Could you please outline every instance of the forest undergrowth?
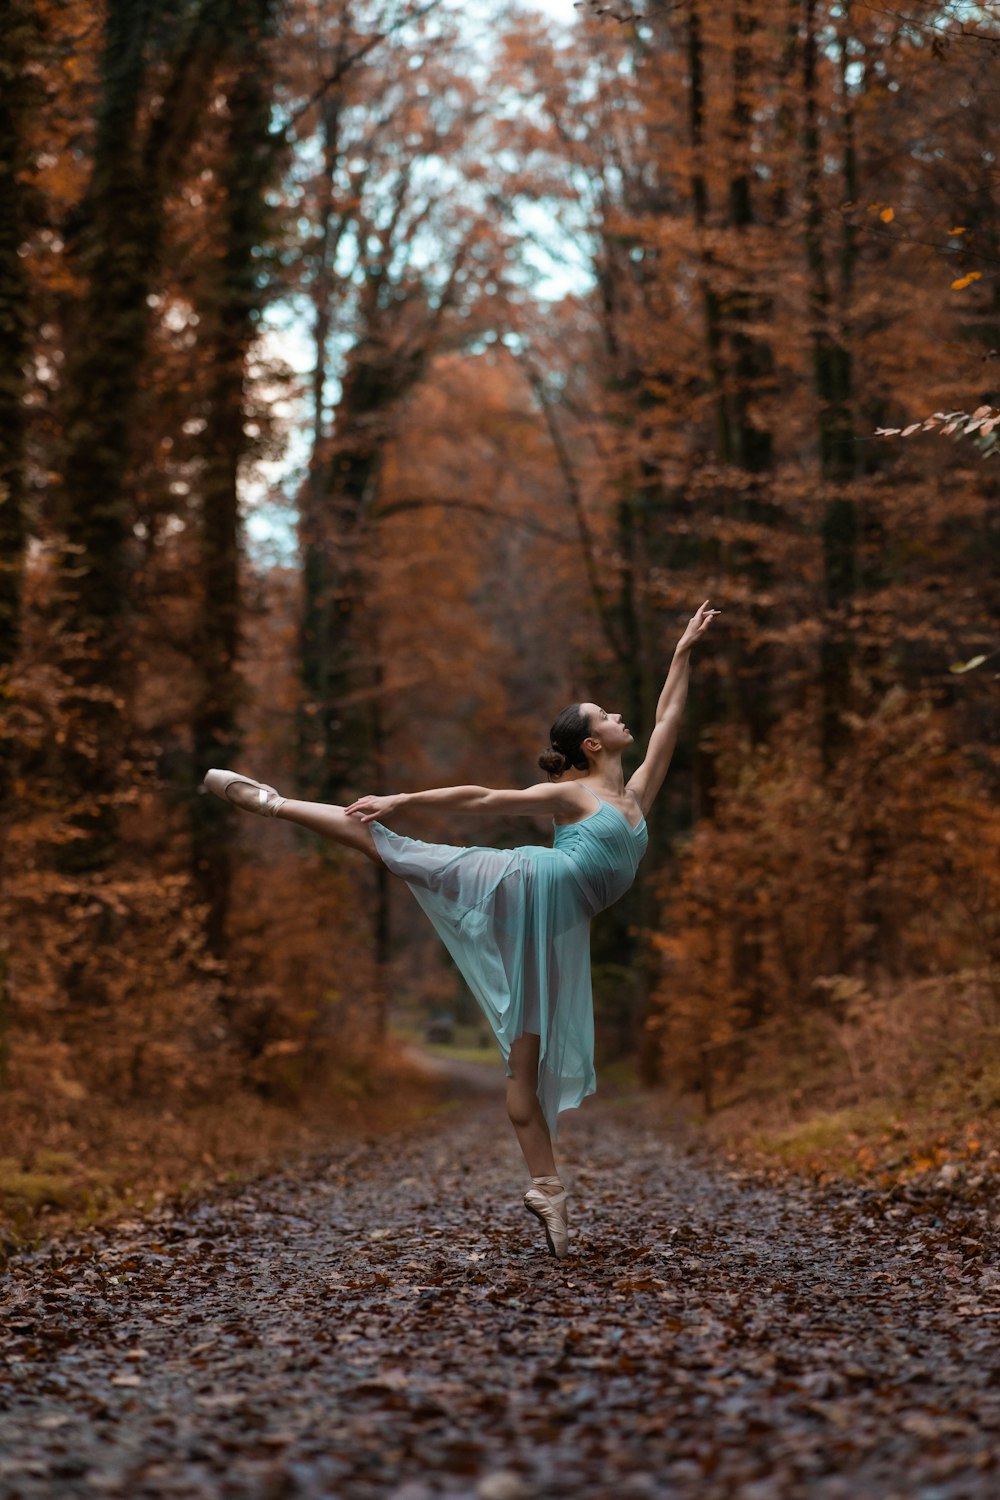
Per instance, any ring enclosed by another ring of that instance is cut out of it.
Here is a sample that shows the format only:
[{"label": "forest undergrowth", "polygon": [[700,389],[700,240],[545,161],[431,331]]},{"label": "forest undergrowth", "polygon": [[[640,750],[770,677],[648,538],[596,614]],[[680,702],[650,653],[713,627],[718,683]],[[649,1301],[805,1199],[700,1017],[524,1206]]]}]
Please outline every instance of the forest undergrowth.
[{"label": "forest undergrowth", "polygon": [[845,1178],[887,1189],[918,1179],[971,1194],[1000,1184],[1000,996],[982,974],[973,972],[891,985],[872,995],[859,983],[842,982],[850,998],[838,1019],[827,1013],[803,1016],[796,1026],[763,1027],[736,1062],[716,1059],[710,1086],[711,1110],[706,1114],[704,1089],[670,1100],[712,1148],[772,1176],[790,1173],[821,1183]]},{"label": "forest undergrowth", "polygon": [[384,1045],[377,1058],[356,1053],[345,1068],[331,1070],[322,1089],[313,1088],[295,1100],[266,1098],[250,1088],[235,1088],[218,1101],[206,1100],[172,1110],[135,1101],[94,1103],[50,1114],[47,1128],[26,1127],[27,1101],[18,1089],[3,1095],[0,1110],[0,1265],[10,1252],[29,1243],[58,1238],[71,1231],[149,1212],[168,1204],[181,1205],[304,1160],[345,1140],[375,1141],[441,1109],[438,1087],[396,1048]]},{"label": "forest undergrowth", "polygon": [[[819,1185],[845,1180],[887,1191],[908,1182],[978,1201],[1000,1191],[1000,1017],[996,994],[981,974],[971,973],[887,987],[878,996],[848,985],[852,1000],[838,1024],[826,1012],[803,1017],[792,1036],[788,1025],[759,1028],[750,1042],[713,1062],[710,1112],[703,1091],[668,1083],[651,1094],[663,1133],[771,1180],[803,1178]],[[438,1080],[415,1063],[412,1043],[393,1034],[366,1048],[354,1042],[351,1055],[296,1092],[234,1087],[223,1097],[167,1106],[151,1101],[51,1100],[44,1119],[17,1088],[0,1096],[0,1256],[35,1240],[57,1239],[69,1231],[190,1202],[308,1159],[339,1141],[375,1141],[450,1106]],[[634,1066],[622,1059],[599,1066],[599,1093],[627,1100],[639,1090]],[[460,1069],[462,1048],[433,1048],[443,1074]]]}]

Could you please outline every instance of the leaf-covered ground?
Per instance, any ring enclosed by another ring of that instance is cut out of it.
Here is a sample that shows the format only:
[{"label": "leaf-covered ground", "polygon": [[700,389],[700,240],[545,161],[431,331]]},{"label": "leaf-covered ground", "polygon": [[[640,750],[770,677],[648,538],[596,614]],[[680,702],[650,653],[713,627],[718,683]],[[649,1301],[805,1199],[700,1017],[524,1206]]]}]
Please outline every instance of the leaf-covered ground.
[{"label": "leaf-covered ground", "polygon": [[428,1500],[439,1495],[508,1500],[531,1496],[645,1497],[975,1500],[1000,1494],[1000,1208],[988,1183],[865,1188],[769,1182],[664,1134],[640,1105],[593,1101],[563,1124],[564,1173],[572,1187],[572,1257],[560,1263],[547,1256],[540,1227],[520,1206],[525,1177],[493,1093],[436,1120],[215,1199],[20,1255],[9,1265],[0,1290],[0,1492],[4,1497],[145,1496]]}]

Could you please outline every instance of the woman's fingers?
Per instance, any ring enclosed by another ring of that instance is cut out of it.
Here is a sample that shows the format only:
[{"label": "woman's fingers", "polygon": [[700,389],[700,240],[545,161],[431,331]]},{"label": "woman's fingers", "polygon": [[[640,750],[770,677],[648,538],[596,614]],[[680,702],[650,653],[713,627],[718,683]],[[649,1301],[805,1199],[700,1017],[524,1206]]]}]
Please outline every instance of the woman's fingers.
[{"label": "woman's fingers", "polygon": [[356,817],[363,824],[376,820],[385,806],[387,798],[369,795],[360,798],[348,806],[344,810],[347,815]]},{"label": "woman's fingers", "polygon": [[692,622],[698,634],[703,633],[715,616],[722,612],[713,608],[709,608],[710,602],[707,598],[698,609]]}]

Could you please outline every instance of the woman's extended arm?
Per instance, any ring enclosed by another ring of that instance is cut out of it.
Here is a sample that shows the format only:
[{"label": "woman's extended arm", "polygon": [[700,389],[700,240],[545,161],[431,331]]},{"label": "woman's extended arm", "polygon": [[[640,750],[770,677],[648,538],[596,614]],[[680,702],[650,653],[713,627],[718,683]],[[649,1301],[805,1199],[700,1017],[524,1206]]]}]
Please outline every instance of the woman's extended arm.
[{"label": "woman's extended arm", "polygon": [[413,793],[361,797],[344,810],[364,823],[382,819],[404,808],[428,808],[477,813],[498,813],[506,815],[569,814],[580,811],[586,796],[571,784],[541,783],[522,790],[498,790],[472,785],[439,788]]},{"label": "woman's extended arm", "polygon": [[712,618],[721,611],[709,609],[707,599],[691,619],[675,649],[668,674],[656,706],[655,721],[644,760],[628,782],[628,787],[641,805],[644,815],[648,812],[664,780],[677,740],[688,688],[691,648],[708,627]]}]

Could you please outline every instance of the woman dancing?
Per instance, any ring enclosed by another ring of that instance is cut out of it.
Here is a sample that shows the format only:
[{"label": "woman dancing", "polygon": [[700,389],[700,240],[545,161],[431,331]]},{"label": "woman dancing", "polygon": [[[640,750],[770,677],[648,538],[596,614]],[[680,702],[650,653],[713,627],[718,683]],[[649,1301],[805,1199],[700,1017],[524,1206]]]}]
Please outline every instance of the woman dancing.
[{"label": "woman dancing", "polygon": [[[658,703],[645,759],[626,784],[620,759],[634,738],[620,716],[592,703],[573,704],[557,716],[539,764],[550,780],[519,791],[460,786],[361,798],[346,807],[282,798],[274,788],[227,770],[212,769],[205,776],[205,788],[246,810],[285,819],[356,849],[403,879],[434,925],[488,1019],[505,1061],[507,1109],[532,1179],[523,1203],[542,1223],[550,1253],[561,1258],[568,1252],[567,1193],[557,1174],[552,1144],[560,1111],[578,1106],[595,1089],[593,1012],[589,946],[589,921],[629,889],[648,842],[645,817],[661,786],[674,749],[687,692],[691,650],[717,613],[706,600],[691,618],[677,646]],[[508,850],[431,844],[394,833],[380,821],[405,807],[524,815],[551,814],[555,830],[552,848],[528,846]]]}]

